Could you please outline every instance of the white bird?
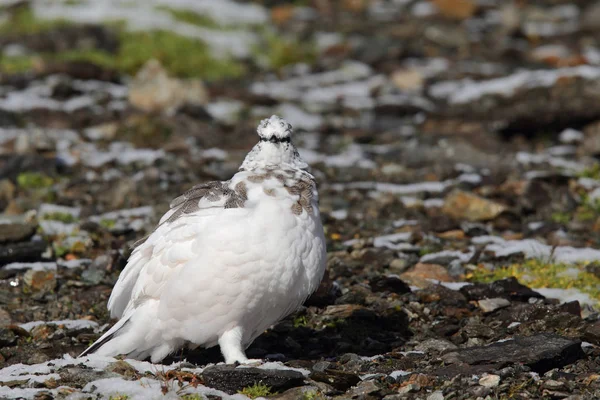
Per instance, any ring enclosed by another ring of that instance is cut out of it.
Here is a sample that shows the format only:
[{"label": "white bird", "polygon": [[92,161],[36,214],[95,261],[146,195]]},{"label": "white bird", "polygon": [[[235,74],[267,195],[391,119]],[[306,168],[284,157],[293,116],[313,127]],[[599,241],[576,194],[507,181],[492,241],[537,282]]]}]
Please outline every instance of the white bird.
[{"label": "white bird", "polygon": [[128,357],[158,362],[182,347],[211,347],[218,344],[227,364],[255,362],[246,358],[245,350],[263,331],[297,309],[317,288],[325,271],[326,251],[324,234],[318,207],[318,195],[315,181],[291,140],[292,128],[284,119],[274,116],[262,121],[257,129],[260,140],[249,153],[236,174],[228,181],[214,181],[195,186],[171,202],[170,209],[144,243],[134,249],[112,292],[107,305],[112,317],[120,319],[113,327],[79,356],[94,353],[107,356],[124,355]]}]

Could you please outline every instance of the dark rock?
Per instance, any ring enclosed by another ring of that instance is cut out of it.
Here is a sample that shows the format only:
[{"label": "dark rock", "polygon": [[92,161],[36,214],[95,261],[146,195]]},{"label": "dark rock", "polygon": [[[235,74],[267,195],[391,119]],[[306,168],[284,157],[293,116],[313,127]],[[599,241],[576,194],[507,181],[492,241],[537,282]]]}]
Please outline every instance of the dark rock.
[{"label": "dark rock", "polygon": [[30,238],[35,232],[35,226],[31,224],[25,224],[14,223],[10,224],[3,224],[0,230],[0,243],[13,242],[18,242],[26,240]]},{"label": "dark rock", "polygon": [[596,345],[600,345],[600,321],[596,321],[596,322],[587,327],[584,333],[583,339],[586,341]]},{"label": "dark rock", "polygon": [[510,300],[527,302],[531,298],[545,298],[542,295],[519,283],[517,279],[511,276],[510,278],[499,280],[489,284],[479,283],[462,287],[460,290],[469,300],[478,300],[501,297]]},{"label": "dark rock", "polygon": [[0,327],[0,348],[2,347],[15,345],[17,341],[17,336],[12,330],[7,327]]},{"label": "dark rock", "polygon": [[300,372],[289,370],[271,370],[255,368],[239,368],[229,365],[216,365],[203,370],[202,377],[206,386],[220,390],[230,394],[234,394],[246,387],[251,386],[257,383],[261,383],[271,388],[272,392],[280,392],[295,387],[304,385],[304,377]]},{"label": "dark rock", "polygon": [[0,245],[0,266],[3,265],[14,262],[29,262],[41,260],[41,255],[45,252],[47,245],[45,241],[30,241],[32,242],[11,243],[13,244]]},{"label": "dark rock", "polygon": [[355,374],[348,372],[341,371],[332,369],[327,369],[323,371],[313,371],[309,377],[314,380],[320,382],[324,382],[338,390],[345,391],[350,387],[354,386],[360,382],[360,378]]},{"label": "dark rock", "polygon": [[439,375],[446,375],[449,371],[458,372],[462,366],[466,366],[465,371],[472,371],[471,365],[481,373],[500,369],[513,364],[523,364],[529,367],[535,372],[544,373],[554,368],[559,368],[574,362],[585,357],[580,341],[566,338],[553,334],[546,333],[527,337],[516,337],[512,340],[494,343],[489,345],[466,348],[445,354],[442,358],[446,364],[458,364],[458,370],[447,369],[443,368],[437,371]]},{"label": "dark rock", "polygon": [[396,277],[390,276],[377,276],[370,281],[370,285],[373,292],[391,292],[401,294],[412,292],[411,291],[410,287],[403,281]]}]

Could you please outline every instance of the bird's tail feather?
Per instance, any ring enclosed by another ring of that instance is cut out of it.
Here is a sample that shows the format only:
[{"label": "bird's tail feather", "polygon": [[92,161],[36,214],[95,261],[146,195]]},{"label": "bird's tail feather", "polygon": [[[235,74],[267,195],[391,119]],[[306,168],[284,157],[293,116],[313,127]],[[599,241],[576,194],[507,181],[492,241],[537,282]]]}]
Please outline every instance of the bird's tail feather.
[{"label": "bird's tail feather", "polygon": [[81,357],[88,355],[97,351],[101,347],[115,337],[115,335],[127,325],[131,316],[131,313],[129,316],[125,316],[122,318],[112,327],[90,346],[79,355]]}]

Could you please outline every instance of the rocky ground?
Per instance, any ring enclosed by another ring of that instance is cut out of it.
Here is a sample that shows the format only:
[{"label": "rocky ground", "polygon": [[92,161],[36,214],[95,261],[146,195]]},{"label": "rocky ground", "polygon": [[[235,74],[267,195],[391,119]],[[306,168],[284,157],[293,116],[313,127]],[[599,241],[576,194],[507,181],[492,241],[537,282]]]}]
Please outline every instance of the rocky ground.
[{"label": "rocky ground", "polygon": [[[0,397],[8,399],[203,399],[266,397],[282,399],[600,399],[600,164],[600,1],[403,0],[209,1],[0,1]],[[217,349],[178,353],[162,364],[98,357],[74,358],[112,324],[105,304],[133,243],[152,230],[171,199],[199,181],[230,178],[255,140],[256,121],[275,113],[289,120],[296,129],[295,141],[319,181],[322,213],[328,241],[328,272],[318,292],[297,312],[258,338],[248,351],[249,357],[265,359],[265,364],[248,368],[223,365]]]}]

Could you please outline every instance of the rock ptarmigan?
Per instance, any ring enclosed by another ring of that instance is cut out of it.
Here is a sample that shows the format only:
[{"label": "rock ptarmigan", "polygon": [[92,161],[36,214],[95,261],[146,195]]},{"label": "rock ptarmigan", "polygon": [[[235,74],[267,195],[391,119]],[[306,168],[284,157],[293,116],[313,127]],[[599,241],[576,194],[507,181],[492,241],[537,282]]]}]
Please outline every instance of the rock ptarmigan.
[{"label": "rock ptarmigan", "polygon": [[112,317],[121,319],[80,356],[92,353],[109,356],[121,355],[158,362],[182,347],[210,347],[219,345],[226,363],[248,363],[245,350],[265,329],[296,310],[317,288],[325,271],[326,257],[325,239],[318,208],[318,195],[315,181],[291,140],[292,126],[284,120],[274,115],[262,121],[257,129],[260,140],[249,153],[236,174],[228,182],[215,181],[197,185],[170,203],[171,209],[162,217],[158,226],[132,253],[111,294],[107,305]]}]

